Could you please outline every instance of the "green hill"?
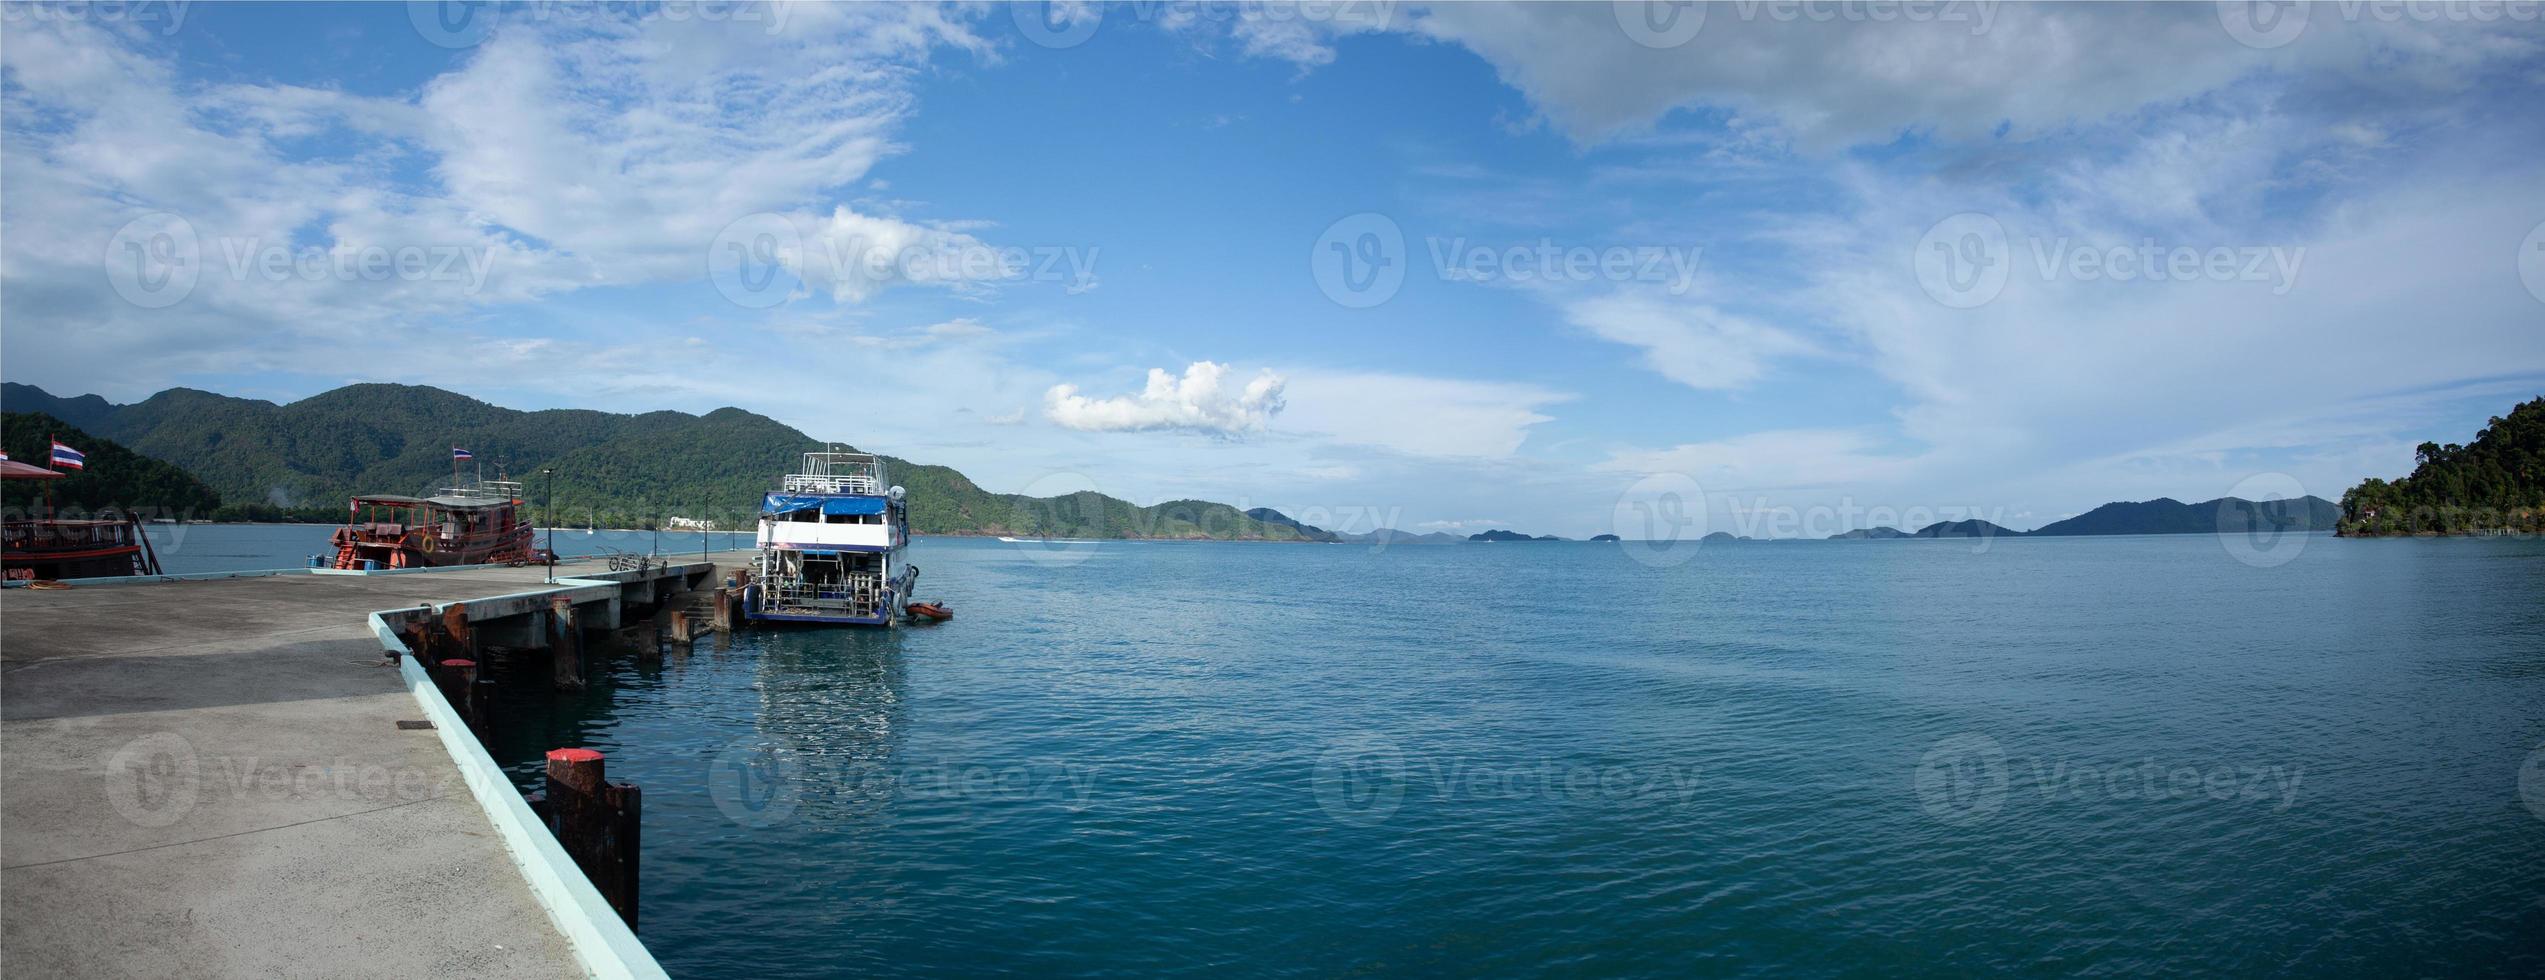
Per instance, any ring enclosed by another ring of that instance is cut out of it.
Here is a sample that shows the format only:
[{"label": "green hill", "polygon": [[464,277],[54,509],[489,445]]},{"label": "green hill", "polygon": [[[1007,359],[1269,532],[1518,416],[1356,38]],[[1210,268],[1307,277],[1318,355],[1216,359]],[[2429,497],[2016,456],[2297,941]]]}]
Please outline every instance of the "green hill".
[{"label": "green hill", "polygon": [[179,467],[139,455],[126,447],[43,412],[0,412],[0,445],[12,460],[36,466],[46,466],[53,438],[84,453],[87,466],[50,481],[8,481],[0,486],[0,498],[13,513],[26,513],[39,506],[49,488],[53,506],[65,513],[106,509],[137,511],[149,516],[188,517],[212,515],[221,502],[212,489]]},{"label": "green hill", "polygon": [[2422,443],[2416,451],[2416,467],[2410,475],[2391,482],[2374,477],[2343,494],[2339,534],[2359,536],[2398,534],[2451,534],[2494,531],[2545,533],[2545,396],[2515,406],[2506,417],[2494,417],[2469,445]]},{"label": "green hill", "polygon": [[2230,496],[2188,505],[2167,497],[2150,501],[2107,503],[2085,513],[2026,532],[2034,536],[2199,533],[2238,533],[2270,527],[2301,531],[2333,530],[2340,512],[2334,503],[2309,495],[2293,500],[2251,501]]},{"label": "green hill", "polygon": [[[92,395],[64,400],[31,385],[0,384],[0,405],[66,409],[84,417],[88,430],[193,473],[231,503],[221,513],[232,518],[340,520],[345,499],[356,493],[415,493],[450,481],[452,447],[469,448],[490,477],[500,470],[523,482],[535,511],[547,497],[540,469],[554,469],[554,502],[559,524],[653,527],[669,516],[715,519],[730,527],[749,522],[762,492],[802,453],[825,445],[777,421],[733,407],[698,416],[669,411],[630,415],[581,410],[516,411],[432,387],[358,383],[284,405],[179,387],[118,407]],[[1044,499],[989,492],[952,469],[887,458],[894,481],[909,489],[914,531],[1028,536],[1317,540],[1324,532],[1248,516],[1224,504],[1183,499],[1145,507],[1091,492]]]}]

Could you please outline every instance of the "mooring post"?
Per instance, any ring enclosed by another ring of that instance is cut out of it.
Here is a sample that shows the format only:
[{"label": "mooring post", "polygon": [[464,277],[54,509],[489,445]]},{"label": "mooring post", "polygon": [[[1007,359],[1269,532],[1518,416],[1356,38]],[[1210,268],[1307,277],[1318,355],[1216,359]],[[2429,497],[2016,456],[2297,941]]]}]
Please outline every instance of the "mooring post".
[{"label": "mooring post", "polygon": [[475,661],[464,659],[448,659],[440,662],[433,674],[437,688],[452,709],[472,732],[480,730],[482,707],[478,699],[478,669]]},{"label": "mooring post", "polygon": [[632,785],[606,783],[603,753],[586,748],[561,748],[546,753],[546,787],[544,796],[557,840],[602,895],[633,929],[637,926],[637,849],[640,842],[634,831],[640,820],[641,795]]},{"label": "mooring post", "polygon": [[549,621],[549,640],[553,657],[552,683],[557,690],[578,691],[586,687],[582,672],[583,636],[577,624],[577,612],[569,596],[552,597]]},{"label": "mooring post", "polygon": [[615,820],[614,831],[617,859],[613,870],[622,885],[613,902],[632,930],[637,927],[639,896],[639,859],[641,852],[641,791],[634,783],[610,783],[607,795]]},{"label": "mooring post", "polygon": [[674,610],[669,617],[671,636],[674,642],[685,644],[693,642],[694,638],[688,610]]},{"label": "mooring post", "polygon": [[716,589],[714,596],[712,619],[712,627],[719,632],[729,632],[732,628],[733,589],[729,587]]}]

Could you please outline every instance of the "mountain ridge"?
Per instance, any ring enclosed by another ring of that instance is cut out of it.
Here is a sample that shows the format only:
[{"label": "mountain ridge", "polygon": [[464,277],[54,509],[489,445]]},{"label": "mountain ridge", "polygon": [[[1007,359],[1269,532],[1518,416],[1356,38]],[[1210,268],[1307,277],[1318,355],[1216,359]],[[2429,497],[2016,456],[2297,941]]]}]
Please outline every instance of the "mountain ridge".
[{"label": "mountain ridge", "polygon": [[[61,398],[31,384],[0,382],[0,409],[68,412],[87,423],[78,427],[191,474],[219,494],[221,518],[336,520],[353,493],[410,493],[449,482],[452,447],[468,448],[493,476],[499,463],[521,483],[532,514],[549,520],[550,487],[539,471],[554,469],[554,522],[653,527],[674,515],[747,526],[760,496],[799,453],[829,446],[773,419],[730,406],[699,415],[670,411],[622,414],[580,409],[514,410],[429,385],[353,384],[284,404],[175,387],[124,406],[95,395]],[[1045,499],[990,492],[951,468],[884,456],[893,478],[910,491],[913,530],[917,533],[1172,539],[1313,540],[1295,521],[1262,522],[1222,503],[1178,499],[1146,507],[1090,491]]]}]

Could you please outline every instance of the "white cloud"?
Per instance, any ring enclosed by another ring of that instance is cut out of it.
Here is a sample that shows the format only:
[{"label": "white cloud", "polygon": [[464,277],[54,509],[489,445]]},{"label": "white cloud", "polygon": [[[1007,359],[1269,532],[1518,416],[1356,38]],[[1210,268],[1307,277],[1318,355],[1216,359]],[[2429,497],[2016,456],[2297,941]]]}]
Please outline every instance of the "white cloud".
[{"label": "white cloud", "polygon": [[1022,272],[1013,256],[964,232],[855,213],[842,204],[826,219],[792,218],[805,228],[802,251],[787,266],[809,285],[825,288],[836,302],[862,302],[893,285],[912,284],[963,289],[1017,278]]},{"label": "white cloud", "polygon": [[1646,366],[1670,380],[1701,390],[1742,388],[1760,379],[1771,360],[1814,352],[1813,346],[1789,332],[1692,301],[1630,292],[1621,292],[1568,302],[1564,312],[1569,323],[1606,340],[1642,349]]},{"label": "white cloud", "polygon": [[1517,452],[1533,427],[1552,419],[1540,409],[1572,399],[1571,395],[1531,384],[1378,373],[1295,368],[1287,370],[1290,409],[1283,417],[1279,430],[1308,435],[1338,443],[1374,447],[1412,456],[1438,458],[1502,458]]},{"label": "white cloud", "polygon": [[[10,85],[0,163],[8,171],[0,305],[11,372],[125,397],[148,393],[178,374],[307,370],[313,364],[425,360],[432,348],[488,342],[459,334],[485,311],[591,287],[700,279],[718,231],[754,212],[797,216],[816,245],[876,240],[920,261],[824,265],[806,278],[839,302],[860,302],[893,285],[919,283],[963,289],[1013,271],[971,233],[859,212],[827,195],[861,177],[894,146],[890,135],[911,110],[910,69],[939,47],[987,52],[987,46],[934,8],[791,4],[777,23],[655,16],[511,20],[411,97],[374,98],[290,85],[194,83],[148,39],[66,17],[12,22],[1,64]],[[192,283],[172,305],[138,306],[113,289],[118,228],[158,212],[180,217]],[[356,263],[366,254],[416,254],[424,274],[365,275]]]},{"label": "white cloud", "polygon": [[2259,48],[2237,42],[2211,4],[1941,4],[1923,8],[1873,5],[1707,4],[1692,34],[1634,35],[1635,6],[1603,3],[1444,3],[1412,8],[1375,24],[1237,20],[1227,31],[1251,55],[1283,59],[1310,69],[1333,60],[1332,37],[1380,27],[1458,44],[1481,56],[1552,124],[1578,142],[1593,143],[1652,126],[1674,109],[1697,108],[1726,112],[1741,126],[1768,119],[1797,144],[1814,151],[1888,142],[1906,133],[1931,133],[1954,141],[2008,135],[2023,139],[2214,93],[2259,71],[2376,72],[2384,84],[2433,93],[2450,91],[2479,66],[2535,54],[2541,39],[2501,29],[2522,26],[2397,17],[2342,18],[2320,9],[2296,42]]},{"label": "white cloud", "polygon": [[1227,383],[1228,366],[1209,361],[1196,361],[1189,365],[1180,379],[1162,369],[1150,369],[1145,389],[1137,395],[1095,399],[1078,394],[1077,385],[1056,384],[1045,395],[1045,417],[1067,428],[1089,431],[1129,431],[1174,430],[1230,435],[1259,430],[1283,410],[1285,379],[1267,369],[1240,387]]}]

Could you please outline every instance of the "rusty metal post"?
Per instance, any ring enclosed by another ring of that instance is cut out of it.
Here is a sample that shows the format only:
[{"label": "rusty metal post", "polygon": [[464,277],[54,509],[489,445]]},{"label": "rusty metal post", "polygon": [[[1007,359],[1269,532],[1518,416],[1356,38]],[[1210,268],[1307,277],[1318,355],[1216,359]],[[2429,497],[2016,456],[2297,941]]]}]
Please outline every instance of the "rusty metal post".
[{"label": "rusty metal post", "polygon": [[718,588],[715,592],[714,597],[712,626],[716,631],[729,632],[732,628],[732,608],[734,603],[733,588]]},{"label": "rusty metal post", "polygon": [[613,904],[621,913],[632,931],[637,927],[640,895],[639,859],[641,854],[641,790],[633,783],[612,783],[605,797],[613,809],[616,858],[612,871],[621,885]]},{"label": "rusty metal post", "polygon": [[633,930],[637,924],[637,837],[631,832],[640,819],[641,796],[633,786],[608,784],[605,779],[605,762],[602,753],[586,748],[562,748],[547,752],[545,800],[558,841],[612,907],[619,912]]},{"label": "rusty metal post", "polygon": [[467,603],[454,602],[446,607],[441,618],[443,630],[452,642],[451,651],[461,658],[475,659],[477,652],[476,640],[467,613]]},{"label": "rusty metal post", "polygon": [[688,610],[676,610],[671,612],[669,618],[671,637],[674,642],[685,644],[691,643],[694,638]]},{"label": "rusty metal post", "polygon": [[477,699],[478,668],[475,661],[464,659],[448,659],[441,661],[431,674],[442,697],[472,732],[478,731],[481,724],[481,706]]},{"label": "rusty metal post", "polygon": [[570,597],[559,596],[551,599],[549,622],[549,638],[553,659],[552,682],[557,690],[578,691],[586,687],[582,669],[583,635],[577,624],[577,612]]}]

